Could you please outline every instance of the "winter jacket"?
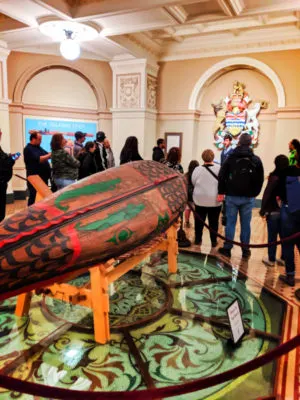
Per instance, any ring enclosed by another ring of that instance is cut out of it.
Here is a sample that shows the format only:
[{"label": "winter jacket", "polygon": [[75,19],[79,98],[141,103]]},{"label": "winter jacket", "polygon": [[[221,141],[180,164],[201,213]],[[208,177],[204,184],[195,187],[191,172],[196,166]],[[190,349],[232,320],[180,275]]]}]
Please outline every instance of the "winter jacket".
[{"label": "winter jacket", "polygon": [[78,159],[80,162],[79,172],[78,179],[81,179],[89,176],[97,172],[97,167],[94,154],[90,152],[83,152],[78,155]]},{"label": "winter jacket", "polygon": [[290,166],[284,170],[280,178],[278,190],[278,196],[283,203],[287,204],[286,184],[286,178],[289,177],[300,177],[300,168],[295,165],[294,166]]},{"label": "winter jacket", "polygon": [[260,212],[260,215],[263,216],[270,213],[279,212],[280,210],[279,206],[276,199],[278,191],[279,185],[280,179],[279,181],[279,176],[274,174],[270,174],[267,185],[264,191]]},{"label": "winter jacket", "polygon": [[163,159],[165,159],[165,156],[163,150],[159,147],[157,146],[153,148],[153,152],[152,159],[154,161],[160,162]]},{"label": "winter jacket", "polygon": [[80,162],[68,153],[63,149],[62,149],[52,151],[52,158],[53,178],[56,179],[62,178],[65,179],[76,180],[78,177],[78,171],[80,166]]},{"label": "winter jacket", "polygon": [[[254,155],[252,150],[247,146],[238,146],[229,156],[225,161],[221,168],[219,175],[218,193],[233,196],[256,197],[260,192],[263,184],[264,178],[264,172],[262,163],[259,157]],[[236,179],[233,179],[235,171],[239,170],[239,160],[248,159],[255,165],[255,169],[252,180],[250,185],[245,188],[244,181],[236,182]]]},{"label": "winter jacket", "polygon": [[0,146],[0,183],[8,183],[9,181],[12,177],[13,170],[13,166],[15,162],[10,155],[4,152]]},{"label": "winter jacket", "polygon": [[296,159],[297,154],[297,150],[293,149],[295,150],[291,150],[289,156],[289,165],[292,166],[297,164],[297,157]]},{"label": "winter jacket", "polygon": [[174,164],[166,160],[163,160],[162,163],[169,167],[169,168],[174,169],[174,170],[183,174],[184,172],[183,167],[178,163]]}]

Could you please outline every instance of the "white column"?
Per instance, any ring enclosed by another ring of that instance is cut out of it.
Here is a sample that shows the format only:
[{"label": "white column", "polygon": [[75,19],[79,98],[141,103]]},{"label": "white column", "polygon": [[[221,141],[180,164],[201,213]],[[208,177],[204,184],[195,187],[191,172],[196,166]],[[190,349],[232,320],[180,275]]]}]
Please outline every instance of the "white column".
[{"label": "white column", "polygon": [[[11,152],[10,124],[9,115],[9,105],[10,101],[8,98],[8,92],[7,69],[7,58],[10,52],[7,48],[5,42],[0,41],[0,127],[2,131],[1,146],[3,150],[7,153]],[[13,195],[11,181],[8,186],[7,195]]]},{"label": "white column", "polygon": [[110,63],[113,73],[113,92],[112,125],[112,146],[118,164],[120,152],[128,136],[137,136],[139,143],[139,150],[142,157],[148,159],[152,159],[152,149],[155,144],[156,138],[156,94],[158,65],[152,66],[148,64],[146,59],[133,59],[124,61],[114,61]]}]

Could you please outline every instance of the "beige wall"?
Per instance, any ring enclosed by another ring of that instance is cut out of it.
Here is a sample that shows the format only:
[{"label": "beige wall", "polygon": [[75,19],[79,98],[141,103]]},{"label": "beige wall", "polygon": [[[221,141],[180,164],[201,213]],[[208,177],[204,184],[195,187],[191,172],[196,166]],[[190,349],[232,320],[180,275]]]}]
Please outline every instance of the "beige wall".
[{"label": "beige wall", "polygon": [[30,80],[25,88],[22,99],[23,103],[48,106],[61,107],[67,107],[90,110],[97,110],[98,106],[95,94],[89,84],[77,74],[70,71],[57,68],[43,71],[35,76]]},{"label": "beige wall", "polygon": [[65,66],[76,69],[88,77],[92,79],[97,91],[103,91],[105,96],[108,110],[112,105],[112,72],[108,63],[99,61],[82,59],[73,62],[69,62],[61,57],[50,55],[35,54],[18,52],[12,52],[8,57],[7,63],[8,71],[8,91],[10,100],[14,98],[13,94],[17,83],[24,73],[26,71],[40,67],[44,67],[50,65]]},{"label": "beige wall", "polygon": [[[159,74],[159,80],[158,103],[160,111],[175,110],[184,110],[188,109],[189,99],[193,89],[201,75],[214,64],[230,57],[213,57],[211,58],[204,58],[198,59],[167,62],[161,63]],[[291,50],[287,51],[270,52],[247,54],[243,56],[254,58],[268,65],[279,77],[283,84],[285,90],[287,106],[293,106],[300,105],[300,81],[299,77],[300,65],[300,50]]]},{"label": "beige wall", "polygon": [[[12,101],[10,108],[10,146],[12,152],[22,151],[25,145],[24,138],[24,116],[32,116],[40,118],[55,118],[97,122],[98,128],[105,131],[110,139],[112,135],[112,123],[110,110],[112,99],[112,73],[108,63],[88,60],[79,60],[73,63],[68,62],[59,57],[43,55],[12,52],[8,58],[8,87],[9,97]],[[22,157],[15,165],[14,172],[25,177],[25,167]],[[14,177],[12,181],[14,191],[21,191],[25,189],[25,182]]]},{"label": "beige wall", "polygon": [[[237,66],[222,70],[216,79],[210,80],[204,88],[199,106],[200,117],[194,119],[194,123],[187,123],[185,115],[192,112],[188,109],[191,95],[200,77],[215,64],[233,57],[220,57],[197,59],[162,63],[159,73],[158,99],[159,111],[159,121],[157,131],[157,136],[163,136],[165,132],[171,131],[176,132],[183,132],[183,165],[186,170],[190,160],[196,157],[200,161],[202,151],[206,148],[213,148],[218,160],[221,152],[213,146],[213,129],[215,118],[211,104],[228,95],[232,92],[232,85],[235,80],[239,80],[246,84],[246,89],[253,101],[258,100],[267,100],[270,108],[261,111],[259,115],[260,129],[260,138],[255,153],[261,157],[264,164],[266,177],[273,168],[273,160],[278,153],[288,154],[288,142],[295,137],[300,138],[300,50],[287,51],[258,53],[244,55],[264,63],[276,73],[282,83],[286,97],[286,108],[278,110],[278,101],[275,87],[269,78],[261,72],[253,69]],[[193,137],[193,127],[195,132]]]}]

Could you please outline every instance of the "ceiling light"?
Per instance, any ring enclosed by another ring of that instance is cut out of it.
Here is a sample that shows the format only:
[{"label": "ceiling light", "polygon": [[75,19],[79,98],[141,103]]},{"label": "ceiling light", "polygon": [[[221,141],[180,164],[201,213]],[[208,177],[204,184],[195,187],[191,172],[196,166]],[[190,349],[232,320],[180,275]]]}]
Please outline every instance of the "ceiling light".
[{"label": "ceiling light", "polygon": [[60,47],[60,51],[63,57],[67,59],[68,60],[73,60],[77,59],[80,55],[80,46],[78,42],[73,39],[73,32],[71,31],[65,30],[65,32],[66,38],[61,42]]},{"label": "ceiling light", "polygon": [[63,57],[69,60],[73,60],[77,59],[80,55],[80,42],[87,41],[95,39],[99,34],[99,28],[95,25],[81,23],[70,21],[55,20],[47,18],[40,22],[39,28],[42,33],[50,37],[57,42],[61,42],[60,47],[60,51]]}]

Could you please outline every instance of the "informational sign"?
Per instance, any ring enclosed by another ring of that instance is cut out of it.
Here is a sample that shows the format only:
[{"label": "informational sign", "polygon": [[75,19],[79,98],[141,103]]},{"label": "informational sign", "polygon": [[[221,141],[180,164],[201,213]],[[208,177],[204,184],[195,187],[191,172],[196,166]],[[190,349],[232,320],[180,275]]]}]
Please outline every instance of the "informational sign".
[{"label": "informational sign", "polygon": [[63,134],[66,140],[70,140],[74,141],[75,137],[74,135],[76,131],[80,131],[87,134],[86,137],[86,141],[94,141],[96,137],[97,127],[97,122],[85,122],[70,120],[48,119],[41,119],[26,117],[25,120],[25,146],[30,140],[30,134],[34,132],[39,132],[42,136],[42,140],[41,147],[49,152],[51,151],[50,146],[51,140],[53,135],[57,133]]},{"label": "informational sign", "polygon": [[235,344],[239,342],[243,336],[245,332],[241,313],[239,304],[238,299],[235,299],[227,309],[227,313],[230,325],[232,335],[233,343]]}]

